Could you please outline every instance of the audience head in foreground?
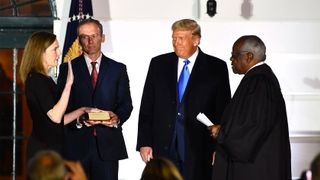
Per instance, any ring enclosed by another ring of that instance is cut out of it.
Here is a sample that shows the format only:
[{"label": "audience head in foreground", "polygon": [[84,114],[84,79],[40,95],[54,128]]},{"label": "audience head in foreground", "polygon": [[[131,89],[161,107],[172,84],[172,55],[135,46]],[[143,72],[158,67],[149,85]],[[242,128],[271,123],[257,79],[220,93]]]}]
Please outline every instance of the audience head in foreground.
[{"label": "audience head in foreground", "polygon": [[144,169],[141,178],[141,180],[183,180],[183,179],[175,165],[169,160],[164,158],[155,158],[157,159],[152,159],[147,163],[145,168]]},{"label": "audience head in foreground", "polygon": [[63,160],[63,159],[57,152],[50,150],[45,150],[43,151],[39,151],[35,156],[31,158],[28,164],[27,175],[28,173],[28,179],[31,180],[66,180],[64,179],[73,180],[85,180],[87,179],[83,169],[82,168],[81,164],[78,162],[72,162]]},{"label": "audience head in foreground", "polygon": [[311,164],[312,180],[320,180],[320,152],[313,160]]}]

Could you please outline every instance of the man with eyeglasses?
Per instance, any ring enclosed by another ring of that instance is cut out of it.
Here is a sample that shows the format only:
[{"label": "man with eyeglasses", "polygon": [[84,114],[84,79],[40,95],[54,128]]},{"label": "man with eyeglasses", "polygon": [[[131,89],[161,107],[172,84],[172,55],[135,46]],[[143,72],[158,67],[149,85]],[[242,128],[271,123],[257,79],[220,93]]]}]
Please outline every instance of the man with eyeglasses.
[{"label": "man with eyeglasses", "polygon": [[[80,44],[82,47],[83,54],[72,61],[74,77],[74,81],[71,92],[67,111],[71,111],[83,106],[96,108],[99,110],[107,111],[110,117],[110,120],[92,121],[93,120],[81,122],[74,121],[65,127],[65,158],[72,160],[80,160],[90,180],[118,180],[118,161],[128,157],[122,132],[122,126],[130,116],[132,109],[133,109],[129,86],[129,81],[125,64],[117,62],[103,55],[101,51],[101,45],[105,40],[105,36],[103,33],[103,27],[99,21],[92,19],[86,19],[79,23],[77,31]],[[61,64],[58,82],[59,87],[64,87],[66,79],[67,69],[66,64]]]},{"label": "man with eyeglasses", "polygon": [[291,180],[291,157],[287,118],[285,104],[278,80],[269,66],[264,63],[266,56],[266,48],[264,43],[259,37],[252,35],[240,37],[233,45],[232,54],[230,58],[233,72],[237,74],[245,74],[238,87],[231,101],[226,108],[221,119],[221,125],[214,125],[209,127],[210,134],[218,143],[213,171],[213,180]]}]

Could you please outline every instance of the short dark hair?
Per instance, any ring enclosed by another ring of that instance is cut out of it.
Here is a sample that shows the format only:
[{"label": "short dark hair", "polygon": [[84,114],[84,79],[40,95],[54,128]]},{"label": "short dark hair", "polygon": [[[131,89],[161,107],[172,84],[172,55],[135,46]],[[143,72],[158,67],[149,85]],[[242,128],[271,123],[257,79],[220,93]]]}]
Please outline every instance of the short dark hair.
[{"label": "short dark hair", "polygon": [[101,22],[97,20],[92,18],[88,18],[90,19],[85,19],[79,22],[77,29],[77,33],[78,37],[80,35],[79,32],[80,27],[83,25],[91,23],[96,24],[100,30],[100,35],[104,34],[103,33],[103,27],[101,23],[99,23]]}]

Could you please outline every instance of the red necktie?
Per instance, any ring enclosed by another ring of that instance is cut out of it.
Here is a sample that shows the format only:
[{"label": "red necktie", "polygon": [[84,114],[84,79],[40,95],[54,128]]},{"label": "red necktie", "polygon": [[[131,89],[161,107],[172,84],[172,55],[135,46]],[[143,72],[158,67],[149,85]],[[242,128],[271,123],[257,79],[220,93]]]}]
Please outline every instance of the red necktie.
[{"label": "red necktie", "polygon": [[96,63],[98,62],[91,62],[92,67],[91,80],[93,88],[94,90],[96,85],[96,84],[98,76],[98,75],[96,67]]},{"label": "red necktie", "polygon": [[[95,88],[98,76],[97,70],[96,67],[96,63],[98,62],[91,62],[92,68],[91,76],[91,80],[93,88],[94,90]],[[94,128],[93,131],[93,136],[96,136],[97,135],[96,130],[96,128]]]}]

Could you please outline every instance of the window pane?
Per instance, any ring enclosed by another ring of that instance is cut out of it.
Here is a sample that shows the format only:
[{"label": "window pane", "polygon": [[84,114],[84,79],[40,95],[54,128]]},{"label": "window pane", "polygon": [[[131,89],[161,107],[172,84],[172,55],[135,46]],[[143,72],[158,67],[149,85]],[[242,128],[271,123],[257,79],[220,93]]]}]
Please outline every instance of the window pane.
[{"label": "window pane", "polygon": [[[12,144],[12,140],[6,140],[2,139],[1,141],[0,139],[0,165],[1,163],[0,170],[0,178],[1,180],[1,176],[10,176],[12,173],[12,157],[13,159],[12,152],[12,148],[13,148]],[[16,172],[15,172],[17,176],[21,176],[22,174],[22,166],[23,168],[22,161],[23,163],[22,158],[23,153],[22,149],[23,140],[19,139],[21,140],[17,140],[16,149]]]},{"label": "window pane", "polygon": [[[12,173],[12,163],[13,154],[12,156],[13,142],[13,109],[14,111],[13,96],[13,49],[0,49],[0,179],[7,179],[4,177],[10,177]],[[16,169],[15,174],[20,178],[25,179],[25,172],[26,164],[25,159],[27,138],[30,133],[31,127],[31,122],[23,93],[23,85],[21,82],[19,75],[19,63],[18,63],[16,71],[17,72],[16,103],[16,161]],[[21,61],[23,50],[19,48],[18,53],[18,62]]]},{"label": "window pane", "polygon": [[[17,16],[52,16],[49,4],[48,5],[48,0],[16,0],[16,4]],[[0,3],[0,16],[14,16],[14,7],[11,3],[10,0],[1,0]]]}]

